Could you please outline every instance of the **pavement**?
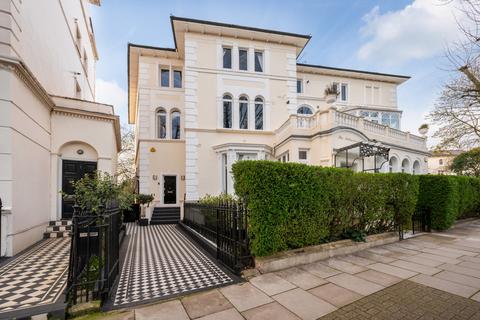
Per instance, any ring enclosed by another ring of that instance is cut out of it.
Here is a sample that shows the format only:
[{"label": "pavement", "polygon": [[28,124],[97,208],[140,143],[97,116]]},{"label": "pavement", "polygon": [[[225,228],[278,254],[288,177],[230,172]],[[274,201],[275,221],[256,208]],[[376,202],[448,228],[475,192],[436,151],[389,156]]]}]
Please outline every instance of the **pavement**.
[{"label": "pavement", "polygon": [[127,310],[109,319],[152,319],[167,320],[174,319],[185,320],[194,319],[211,320],[230,319],[334,319],[480,319],[480,220],[471,220],[459,224],[447,232],[426,234],[391,244],[372,248],[349,255],[341,256],[273,273],[268,273],[252,278],[247,282],[227,286],[152,305]]}]

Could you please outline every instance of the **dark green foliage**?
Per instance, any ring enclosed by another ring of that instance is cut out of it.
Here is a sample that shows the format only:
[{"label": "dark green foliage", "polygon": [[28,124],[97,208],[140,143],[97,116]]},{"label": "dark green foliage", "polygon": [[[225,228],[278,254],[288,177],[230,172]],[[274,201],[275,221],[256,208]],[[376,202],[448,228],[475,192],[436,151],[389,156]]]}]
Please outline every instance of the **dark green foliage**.
[{"label": "dark green foliage", "polygon": [[462,153],[455,157],[452,162],[451,168],[456,174],[469,176],[480,177],[480,148],[474,148],[470,150]]},{"label": "dark green foliage", "polygon": [[239,197],[247,199],[249,212],[249,231],[252,253],[257,256],[263,256],[284,250],[318,244],[324,242],[347,237],[360,241],[368,234],[383,232],[391,229],[395,221],[410,221],[415,208],[418,191],[418,177],[405,174],[357,174],[348,169],[328,168],[292,163],[284,163],[268,161],[241,161],[234,164],[233,169],[236,193]]},{"label": "dark green foliage", "polygon": [[445,230],[452,226],[456,219],[475,216],[478,216],[480,212],[480,179],[476,178],[460,176],[430,175],[420,176],[420,192],[417,207],[418,213],[430,213],[431,217],[432,229]]}]

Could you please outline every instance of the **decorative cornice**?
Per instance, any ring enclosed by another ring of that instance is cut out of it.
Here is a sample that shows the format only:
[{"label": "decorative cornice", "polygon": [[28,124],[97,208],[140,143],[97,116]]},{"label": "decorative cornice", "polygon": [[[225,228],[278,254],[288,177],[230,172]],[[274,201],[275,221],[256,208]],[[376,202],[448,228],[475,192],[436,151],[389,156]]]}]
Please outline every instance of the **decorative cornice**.
[{"label": "decorative cornice", "polygon": [[52,109],[55,107],[55,104],[48,94],[47,92],[33,74],[20,60],[13,58],[2,56],[0,56],[0,68],[14,73],[17,77],[23,81],[27,87],[29,87],[34,94],[47,105]]}]

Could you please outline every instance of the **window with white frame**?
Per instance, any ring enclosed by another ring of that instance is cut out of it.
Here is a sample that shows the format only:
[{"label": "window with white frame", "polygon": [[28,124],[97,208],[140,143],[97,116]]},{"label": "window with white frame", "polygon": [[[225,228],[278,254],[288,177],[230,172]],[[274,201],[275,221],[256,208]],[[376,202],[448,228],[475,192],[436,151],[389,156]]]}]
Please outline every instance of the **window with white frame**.
[{"label": "window with white frame", "polygon": [[160,83],[161,87],[169,87],[170,85],[170,72],[169,68],[160,67]]},{"label": "window with white frame", "polygon": [[376,111],[366,111],[364,110],[360,112],[360,116],[367,120],[377,123],[380,123],[380,116],[379,118],[380,112]]},{"label": "window with white frame", "polygon": [[223,47],[223,68],[227,69],[231,69],[232,67],[232,49],[228,47]]},{"label": "window with white frame", "polygon": [[174,88],[182,88],[182,71],[178,70],[174,70],[173,73],[173,84]]},{"label": "window with white frame", "polygon": [[157,129],[156,136],[159,139],[166,139],[166,132],[167,134],[166,126],[167,122],[166,115],[167,115],[165,110],[161,108],[156,111],[156,125]]},{"label": "window with white frame", "polygon": [[263,51],[255,51],[254,53],[255,71],[258,72],[263,72],[264,70],[264,60]]},{"label": "window with white frame", "polygon": [[380,92],[380,87],[375,85],[374,85],[369,84],[365,85],[365,104],[377,105],[381,105]]},{"label": "window with white frame", "polygon": [[262,98],[260,97],[256,97],[255,100],[255,129],[258,130],[263,130],[264,128],[264,102]]},{"label": "window with white frame", "polygon": [[248,49],[239,48],[239,70],[247,71],[248,69]]},{"label": "window with white frame", "polygon": [[285,153],[281,155],[281,156],[277,158],[277,161],[282,162],[289,162],[289,154],[290,153],[286,152]]},{"label": "window with white frame", "polygon": [[180,132],[181,128],[180,119],[181,119],[179,111],[175,110],[176,111],[172,111],[171,116],[171,139],[180,139]]},{"label": "window with white frame", "polygon": [[347,102],[348,100],[348,84],[346,83],[342,83],[334,82],[333,85],[334,90],[336,90],[338,94],[338,96],[337,100],[341,102]]},{"label": "window with white frame", "polygon": [[225,94],[223,97],[223,103],[222,118],[223,128],[232,128],[232,98],[229,94]]},{"label": "window with white frame", "polygon": [[228,157],[227,153],[223,153],[221,156],[221,162],[222,182],[222,193],[227,194],[229,190],[228,189],[228,180],[229,176],[228,167]]},{"label": "window with white frame", "polygon": [[297,114],[304,115],[312,115],[313,113],[312,109],[308,106],[307,106],[303,105],[305,106],[300,106],[297,110]]},{"label": "window with white frame", "polygon": [[395,129],[399,129],[400,127],[399,114],[396,112],[382,112],[381,115],[381,122],[382,124],[390,127]]},{"label": "window with white frame", "polygon": [[239,128],[242,129],[248,129],[248,98],[245,96],[241,96],[239,100]]},{"label": "window with white frame", "polygon": [[307,162],[308,160],[308,150],[306,149],[299,149],[298,152],[298,158],[300,162]]},{"label": "window with white frame", "polygon": [[297,79],[296,86],[297,84],[297,93],[303,93],[303,80],[301,79]]}]

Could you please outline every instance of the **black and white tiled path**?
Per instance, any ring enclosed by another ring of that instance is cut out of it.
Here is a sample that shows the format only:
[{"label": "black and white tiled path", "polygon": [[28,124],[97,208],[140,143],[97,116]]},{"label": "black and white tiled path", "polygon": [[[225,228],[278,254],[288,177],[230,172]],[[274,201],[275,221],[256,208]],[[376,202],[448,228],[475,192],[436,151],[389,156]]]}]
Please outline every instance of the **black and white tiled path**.
[{"label": "black and white tiled path", "polygon": [[43,240],[4,265],[0,267],[0,320],[3,314],[34,307],[51,304],[58,301],[65,288],[68,272],[71,237],[66,238],[50,239]]},{"label": "black and white tiled path", "polygon": [[230,283],[234,280],[219,268],[180,231],[176,225],[161,225],[139,226],[135,224],[127,224],[127,233],[129,240],[124,263],[121,272],[117,290],[113,302],[114,307],[132,303],[138,303],[145,300],[162,298],[192,291]]}]

